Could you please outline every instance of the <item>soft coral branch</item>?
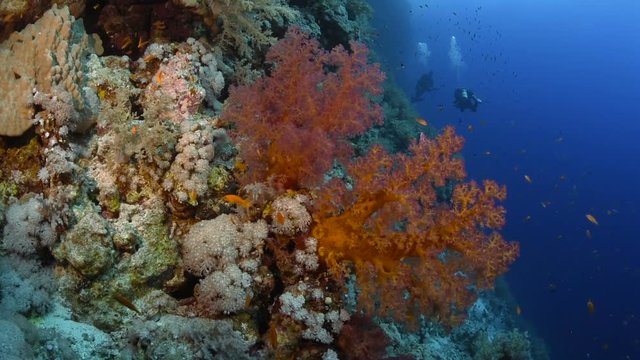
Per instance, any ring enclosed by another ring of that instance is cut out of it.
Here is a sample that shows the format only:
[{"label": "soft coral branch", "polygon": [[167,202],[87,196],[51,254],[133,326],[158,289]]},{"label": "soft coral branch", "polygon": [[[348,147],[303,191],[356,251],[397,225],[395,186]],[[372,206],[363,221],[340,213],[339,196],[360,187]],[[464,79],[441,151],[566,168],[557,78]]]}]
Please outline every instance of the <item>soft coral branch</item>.
[{"label": "soft coral branch", "polygon": [[367,65],[367,50],[365,46],[354,42],[350,43],[351,53],[339,45],[329,53],[320,48],[319,43],[297,28],[290,29],[285,38],[273,46],[267,55],[267,60],[275,65],[270,76],[258,80],[251,85],[232,88],[223,118],[236,123],[238,130],[246,139],[241,145],[241,156],[249,166],[245,182],[261,181],[271,176],[281,177],[288,187],[308,187],[316,185],[322,180],[322,174],[330,169],[335,158],[346,160],[352,153],[352,149],[346,142],[346,138],[360,134],[373,125],[382,122],[382,112],[380,106],[371,102],[371,97],[382,93],[380,84],[385,78],[378,65]]},{"label": "soft coral branch", "polygon": [[[506,198],[505,188],[486,180],[481,188],[475,182],[463,183],[465,175],[463,160],[453,155],[461,150],[464,141],[448,127],[440,136],[432,140],[423,136],[410,146],[410,155],[386,153],[380,146],[374,146],[370,153],[349,165],[347,170],[354,181],[354,189],[349,192],[339,180],[332,183],[322,192],[314,215],[316,222],[312,235],[318,239],[319,254],[329,268],[339,277],[343,275],[346,263],[353,264],[362,293],[361,302],[365,310],[403,318],[420,313],[439,316],[445,323],[455,323],[475,297],[469,289],[472,284],[478,288],[490,287],[497,276],[504,272],[518,254],[518,244],[505,242],[495,231],[504,225],[504,209],[494,203]],[[445,188],[453,188],[452,196],[444,197],[439,194]]]}]

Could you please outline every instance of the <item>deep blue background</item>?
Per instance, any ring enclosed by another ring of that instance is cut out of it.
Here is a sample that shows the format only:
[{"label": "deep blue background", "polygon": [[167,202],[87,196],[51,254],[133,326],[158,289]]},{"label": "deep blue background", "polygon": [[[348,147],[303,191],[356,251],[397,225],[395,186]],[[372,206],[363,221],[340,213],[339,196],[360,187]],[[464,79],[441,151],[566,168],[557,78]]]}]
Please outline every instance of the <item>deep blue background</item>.
[{"label": "deep blue background", "polygon": [[[416,105],[422,117],[438,128],[452,123],[467,140],[464,152],[471,179],[493,178],[508,186],[508,224],[504,231],[505,238],[521,242],[521,256],[506,277],[522,311],[521,318],[547,343],[553,359],[640,359],[640,145],[640,1],[634,0],[549,0],[527,1],[433,0],[429,1],[375,0],[375,21],[379,34],[376,44],[386,68],[410,95],[419,76],[432,69],[438,89]],[[451,106],[454,87],[470,87],[484,102],[477,113],[461,113]],[[456,36],[466,64],[458,80],[448,58],[450,35]],[[417,41],[427,42],[432,52],[428,69],[417,61],[415,51]],[[598,227],[587,221],[585,214],[593,214],[599,222]],[[595,305],[595,313],[589,314],[586,304],[590,298]],[[531,185],[524,180],[525,173],[533,179]],[[444,111],[438,112],[438,104],[446,105]]]}]

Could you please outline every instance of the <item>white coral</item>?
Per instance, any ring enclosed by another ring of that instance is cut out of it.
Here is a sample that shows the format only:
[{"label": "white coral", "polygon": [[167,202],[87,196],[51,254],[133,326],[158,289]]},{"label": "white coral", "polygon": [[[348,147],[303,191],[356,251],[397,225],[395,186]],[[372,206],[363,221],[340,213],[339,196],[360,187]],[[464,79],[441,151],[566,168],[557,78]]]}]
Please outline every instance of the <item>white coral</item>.
[{"label": "white coral", "polygon": [[195,296],[201,304],[206,304],[207,310],[216,313],[223,313],[227,314],[241,310],[244,306],[246,299],[250,294],[250,288],[252,281],[250,274],[243,272],[235,263],[227,266],[221,271],[215,271],[202,280],[196,287]]},{"label": "white coral", "polygon": [[[280,308],[280,312],[295,321],[304,325],[305,329],[302,333],[302,337],[306,339],[313,340],[326,344],[330,343],[334,340],[332,334],[336,334],[340,332],[345,321],[348,321],[349,317],[348,313],[342,309],[335,309],[329,310],[325,313],[314,310],[317,306],[322,297],[322,293],[321,289],[311,287],[304,283],[300,283],[297,285],[290,286],[279,298]],[[328,304],[325,300],[324,304]]]},{"label": "white coral", "polygon": [[252,277],[257,269],[262,250],[263,242],[269,232],[266,223],[262,220],[257,222],[240,224],[238,218],[233,215],[223,214],[211,220],[204,220],[192,226],[189,232],[182,241],[182,251],[185,268],[190,272],[196,275],[205,277],[196,288],[196,297],[201,305],[205,306],[207,310],[216,313],[228,313],[240,310],[244,305],[247,296],[251,294],[250,287],[253,283]]},{"label": "white coral", "polygon": [[305,273],[307,271],[314,271],[318,268],[319,264],[317,253],[317,239],[312,237],[308,237],[305,241],[305,248],[302,250],[295,250],[294,254],[294,258],[296,262],[295,271],[296,273],[301,274]]},{"label": "white coral", "polygon": [[271,205],[272,212],[274,220],[272,225],[272,229],[275,233],[285,235],[291,236],[297,233],[303,233],[308,231],[312,219],[304,204],[308,199],[306,196],[298,194],[293,197],[284,195],[274,200]]},{"label": "white coral", "polygon": [[50,246],[55,242],[57,237],[54,228],[49,221],[45,218],[46,208],[45,200],[41,195],[31,197],[28,201],[21,203],[16,203],[10,206],[6,212],[6,219],[7,223],[4,229],[3,237],[0,242],[2,249],[8,252],[26,256],[34,255],[39,248]]},{"label": "white coral", "polygon": [[163,182],[163,187],[168,191],[173,190],[175,195],[180,202],[194,201],[194,195],[199,196],[204,195],[207,189],[207,182],[209,174],[211,170],[211,163],[214,158],[214,130],[212,125],[204,119],[199,121],[189,121],[182,123],[182,134],[176,146],[177,154]]}]

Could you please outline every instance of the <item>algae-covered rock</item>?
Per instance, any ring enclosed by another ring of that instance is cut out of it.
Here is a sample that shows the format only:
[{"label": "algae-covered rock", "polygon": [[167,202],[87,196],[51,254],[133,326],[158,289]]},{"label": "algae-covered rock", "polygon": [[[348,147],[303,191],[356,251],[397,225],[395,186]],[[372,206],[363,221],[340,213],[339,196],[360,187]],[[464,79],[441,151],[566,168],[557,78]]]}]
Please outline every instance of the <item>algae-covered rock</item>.
[{"label": "algae-covered rock", "polygon": [[95,278],[101,274],[112,265],[115,258],[115,252],[108,222],[92,210],[84,214],[72,229],[67,232],[60,246],[54,250],[54,256],[60,260],[65,260],[75,269],[85,276],[91,278]]},{"label": "algae-covered rock", "polygon": [[180,265],[180,260],[177,242],[169,236],[169,230],[166,223],[166,209],[160,198],[152,198],[141,205],[134,205],[122,204],[120,216],[115,225],[116,229],[120,229],[122,233],[130,243],[136,241],[133,247],[137,250],[129,257],[124,259],[118,266],[121,273],[126,273],[133,287],[140,289],[145,287],[160,288],[177,274],[176,270]]}]

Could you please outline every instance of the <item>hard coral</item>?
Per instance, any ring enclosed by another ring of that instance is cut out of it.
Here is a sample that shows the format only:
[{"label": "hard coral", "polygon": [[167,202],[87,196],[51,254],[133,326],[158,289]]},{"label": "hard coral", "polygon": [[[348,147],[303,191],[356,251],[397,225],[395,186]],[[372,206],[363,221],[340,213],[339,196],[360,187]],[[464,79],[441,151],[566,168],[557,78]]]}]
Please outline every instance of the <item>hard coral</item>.
[{"label": "hard coral", "polygon": [[[465,175],[463,160],[453,156],[462,149],[463,141],[450,127],[441,135],[432,141],[424,136],[410,146],[411,156],[403,154],[390,155],[376,145],[368,155],[350,164],[347,169],[355,183],[353,191],[348,191],[342,182],[335,180],[322,191],[314,217],[316,224],[312,233],[318,240],[319,256],[339,279],[353,264],[361,291],[361,304],[367,312],[393,316],[399,319],[415,319],[414,315],[423,313],[440,318],[445,324],[453,324],[462,319],[464,311],[475,298],[469,287],[489,288],[497,276],[504,272],[518,254],[518,244],[505,242],[500,235],[493,231],[503,226],[505,210],[494,202],[505,199],[506,190],[491,181],[485,181],[481,188],[475,183],[460,183]],[[441,189],[453,186],[453,194],[447,198],[440,196]]]},{"label": "hard coral", "polygon": [[222,116],[226,120],[236,122],[239,134],[251,139],[241,144],[241,156],[249,166],[244,182],[262,181],[270,176],[281,177],[286,187],[308,187],[316,185],[322,174],[331,168],[334,158],[345,160],[352,154],[352,149],[346,141],[348,137],[361,134],[374,124],[382,122],[382,109],[371,101],[371,95],[379,95],[382,91],[380,85],[385,78],[378,65],[367,65],[367,48],[360,43],[351,42],[351,53],[339,46],[328,52],[321,49],[318,42],[296,28],[289,30],[285,38],[272,47],[267,56],[267,60],[275,65],[270,76],[256,81],[252,85],[232,88],[227,106]]}]

